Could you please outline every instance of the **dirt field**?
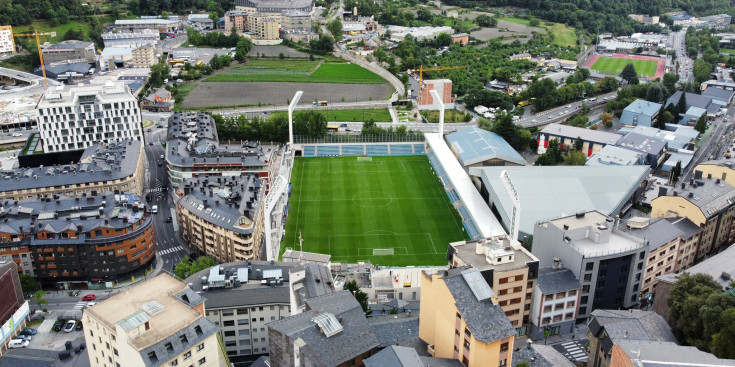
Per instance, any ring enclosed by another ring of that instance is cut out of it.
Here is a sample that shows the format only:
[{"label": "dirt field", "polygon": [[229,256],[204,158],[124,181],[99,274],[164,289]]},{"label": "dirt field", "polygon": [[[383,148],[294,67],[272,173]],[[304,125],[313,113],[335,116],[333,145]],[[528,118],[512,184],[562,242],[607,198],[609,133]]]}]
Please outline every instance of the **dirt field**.
[{"label": "dirt field", "polygon": [[308,58],[309,56],[308,54],[298,51],[286,46],[280,45],[268,46],[264,46],[254,45],[248,55],[253,56],[259,54],[264,54],[269,57],[278,57],[281,52],[287,57],[291,57]]},{"label": "dirt field", "polygon": [[506,37],[505,41],[511,42],[516,39],[524,43],[528,41],[532,32],[544,33],[547,31],[543,28],[537,27],[532,27],[516,23],[503,20],[499,20],[497,28],[484,28],[470,33],[471,36],[480,40],[485,41],[491,39],[505,36]]},{"label": "dirt field", "polygon": [[288,100],[293,97],[295,91],[300,90],[304,91],[300,104],[309,104],[316,100],[325,100],[333,103],[341,102],[343,97],[345,102],[368,101],[372,96],[372,100],[387,100],[394,90],[388,83],[367,85],[320,83],[295,83],[281,82],[277,83],[261,82],[208,82],[197,85],[188,95],[182,104],[183,108],[217,107],[232,106],[257,105],[260,103],[264,105],[286,105]]}]

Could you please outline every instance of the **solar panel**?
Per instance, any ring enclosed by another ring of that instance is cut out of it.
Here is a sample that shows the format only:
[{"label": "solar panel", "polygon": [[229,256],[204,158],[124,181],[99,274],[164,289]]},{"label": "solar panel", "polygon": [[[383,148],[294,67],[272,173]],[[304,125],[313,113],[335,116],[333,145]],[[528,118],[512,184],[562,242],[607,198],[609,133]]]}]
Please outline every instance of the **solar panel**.
[{"label": "solar panel", "polygon": [[477,269],[471,269],[460,272],[468,285],[478,301],[482,301],[490,298],[493,296],[493,292],[481,274]]},{"label": "solar panel", "polygon": [[323,333],[328,337],[332,336],[344,330],[342,326],[333,314],[324,312],[318,315],[311,320],[316,323],[320,328]]}]

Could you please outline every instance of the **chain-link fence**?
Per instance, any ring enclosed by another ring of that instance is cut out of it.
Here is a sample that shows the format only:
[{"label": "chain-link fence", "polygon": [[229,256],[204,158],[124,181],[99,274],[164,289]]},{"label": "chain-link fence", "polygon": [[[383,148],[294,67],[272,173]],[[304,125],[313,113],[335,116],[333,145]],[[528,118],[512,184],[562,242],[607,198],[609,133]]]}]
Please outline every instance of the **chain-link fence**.
[{"label": "chain-link fence", "polygon": [[294,144],[333,144],[356,143],[378,143],[401,142],[425,142],[424,135],[421,133],[413,133],[401,134],[395,133],[393,134],[357,135],[328,135],[322,138],[317,138],[305,136],[294,136]]}]

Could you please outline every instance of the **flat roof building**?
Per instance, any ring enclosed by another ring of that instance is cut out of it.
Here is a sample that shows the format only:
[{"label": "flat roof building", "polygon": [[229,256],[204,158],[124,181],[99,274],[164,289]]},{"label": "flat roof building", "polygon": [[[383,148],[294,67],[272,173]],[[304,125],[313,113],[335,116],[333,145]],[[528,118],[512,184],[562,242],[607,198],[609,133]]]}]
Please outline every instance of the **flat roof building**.
[{"label": "flat roof building", "polygon": [[620,125],[637,126],[652,126],[658,117],[658,114],[661,108],[661,104],[655,103],[640,99],[637,99],[625,108],[622,113],[620,120]]},{"label": "flat roof building", "polygon": [[541,154],[545,152],[551,139],[558,139],[562,148],[566,145],[573,145],[576,140],[580,139],[584,145],[582,150],[588,157],[608,145],[615,145],[622,137],[617,134],[581,128],[553,123],[551,123],[538,133],[538,153]]},{"label": "flat roof building", "polygon": [[611,145],[607,145],[587,159],[585,165],[590,166],[602,165],[611,166],[627,166],[642,165],[644,161],[644,153],[631,150]]},{"label": "flat roof building", "polygon": [[157,44],[160,39],[159,33],[157,30],[149,29],[142,29],[135,32],[111,32],[103,33],[101,36],[103,40],[105,48],[110,47],[120,47],[135,48],[147,45],[152,46]]},{"label": "flat roof building", "polygon": [[501,137],[495,133],[475,127],[470,127],[450,134],[445,137],[450,148],[457,158],[462,166],[467,170],[471,167],[490,166],[521,165],[527,165],[526,160]]},{"label": "flat roof building", "polygon": [[95,50],[94,43],[90,42],[75,40],[66,40],[55,44],[52,44],[42,49],[44,63],[52,63],[70,61],[81,61],[91,63],[95,63]]},{"label": "flat roof building", "polygon": [[0,55],[7,55],[16,53],[15,48],[14,37],[11,35],[13,34],[12,30],[12,26],[8,25],[0,26]]},{"label": "flat roof building", "polygon": [[[698,107],[703,109],[707,111],[707,114],[715,115],[718,111],[720,107],[720,105],[712,103],[712,98],[708,96],[691,93],[685,93],[686,107],[687,111],[691,107]],[[665,104],[665,108],[672,104],[678,104],[679,101],[683,92],[682,91],[678,91],[671,96],[667,99]]]},{"label": "flat roof building", "polygon": [[622,127],[617,133],[624,136],[632,132],[637,134],[655,138],[665,141],[667,146],[667,151],[674,152],[681,150],[693,151],[698,137],[701,134],[691,126],[685,126],[674,124],[666,124],[666,130],[661,130],[656,128],[644,126],[628,127]]},{"label": "flat roof building", "polygon": [[704,90],[701,94],[704,96],[711,97],[715,103],[719,103],[721,105],[725,107],[729,104],[733,102],[733,99],[735,95],[735,91],[723,89],[715,87],[711,87],[713,88],[708,88]]},{"label": "flat roof building", "polygon": [[644,154],[644,164],[650,166],[652,170],[655,170],[663,161],[665,157],[664,153],[665,153],[667,144],[666,141],[656,138],[631,132],[622,138],[616,145],[620,147]]},{"label": "flat roof building", "polygon": [[124,32],[135,32],[146,29],[151,29],[156,30],[159,32],[176,32],[180,26],[180,22],[178,20],[162,19],[154,18],[152,19],[129,19],[121,20],[119,19],[115,21],[115,27]]}]

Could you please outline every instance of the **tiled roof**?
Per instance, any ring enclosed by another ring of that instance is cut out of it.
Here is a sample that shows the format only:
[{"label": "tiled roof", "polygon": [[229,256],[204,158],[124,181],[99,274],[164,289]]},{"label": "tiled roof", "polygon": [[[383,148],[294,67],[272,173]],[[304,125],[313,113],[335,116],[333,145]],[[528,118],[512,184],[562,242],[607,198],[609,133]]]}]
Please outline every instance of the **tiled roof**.
[{"label": "tiled roof", "polygon": [[401,315],[374,316],[368,319],[369,324],[380,343],[380,347],[387,347],[419,336],[419,323],[418,312],[411,316]]},{"label": "tiled roof", "polygon": [[559,269],[553,269],[547,268],[545,269],[540,269],[537,284],[543,294],[553,294],[577,289],[581,289],[581,284],[576,278],[571,270],[565,268]]}]

